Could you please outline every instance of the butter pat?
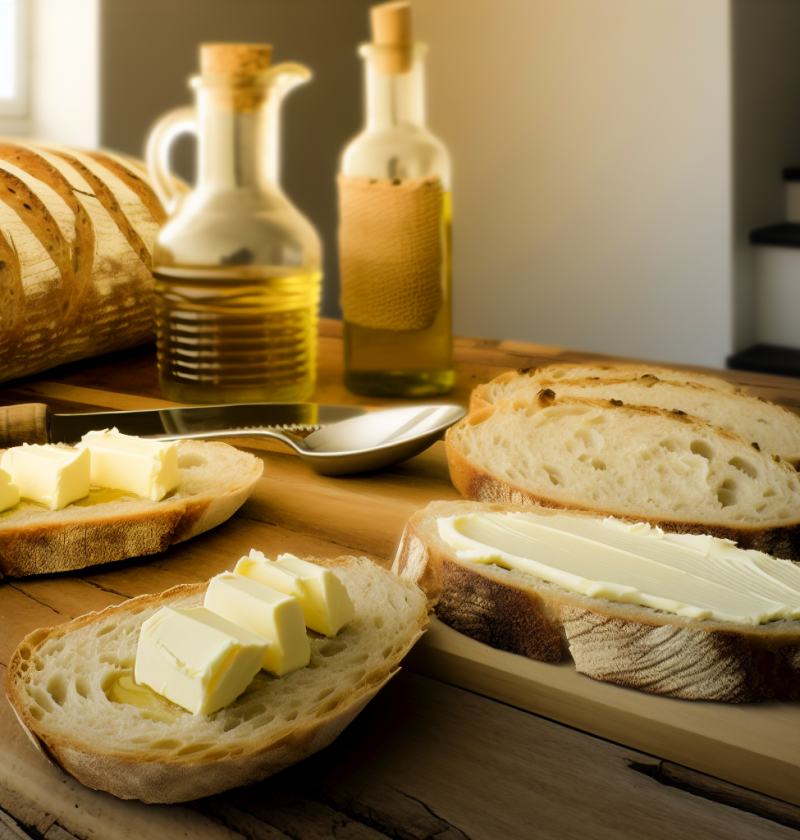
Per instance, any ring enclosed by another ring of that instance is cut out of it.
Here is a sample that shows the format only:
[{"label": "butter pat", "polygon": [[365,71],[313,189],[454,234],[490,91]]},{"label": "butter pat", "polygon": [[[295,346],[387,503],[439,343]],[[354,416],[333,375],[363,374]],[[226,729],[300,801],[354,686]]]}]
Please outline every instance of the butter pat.
[{"label": "butter pat", "polygon": [[0,512],[8,509],[16,505],[20,500],[20,491],[18,486],[12,482],[10,473],[4,469],[0,469]]},{"label": "butter pat", "polygon": [[585,596],[635,604],[694,619],[709,619],[749,624],[800,619],[800,566],[753,550],[741,550],[731,541],[708,536],[666,533],[645,523],[627,524],[610,517],[606,519],[561,515],[544,516],[531,513],[491,513],[439,518],[437,523],[440,537],[455,550],[461,561],[495,564],[507,569],[517,570]]},{"label": "butter pat", "polygon": [[342,627],[354,619],[355,613],[353,605],[345,587],[333,572],[289,554],[280,555],[276,561],[268,561],[260,551],[251,550],[250,555],[239,560],[235,568],[235,573],[271,587],[287,595],[294,596],[300,602],[306,626],[319,633],[329,636],[337,634]]},{"label": "butter pat", "polygon": [[135,681],[152,689],[174,703],[195,714],[209,714],[231,703],[246,689],[260,669],[268,641],[252,631],[247,630],[202,607],[186,609],[164,607],[143,623],[140,633],[134,671]]},{"label": "butter pat", "polygon": [[225,572],[211,579],[206,593],[204,606],[221,616],[268,639],[271,643],[265,651],[262,661],[262,668],[276,675],[280,676],[308,665],[310,658],[310,649],[302,609],[297,599],[255,581],[234,573]]},{"label": "butter pat", "polygon": [[88,451],[65,449],[50,445],[23,445],[8,450],[3,454],[0,467],[11,475],[11,480],[18,488],[21,497],[47,506],[52,510],[59,510],[71,503],[88,495],[90,484],[90,457]]},{"label": "butter pat", "polygon": [[119,433],[116,429],[86,433],[77,447],[81,449],[88,449],[91,454],[91,484],[98,486],[128,491],[144,498],[158,501],[180,484],[177,451],[174,442],[148,440]]}]

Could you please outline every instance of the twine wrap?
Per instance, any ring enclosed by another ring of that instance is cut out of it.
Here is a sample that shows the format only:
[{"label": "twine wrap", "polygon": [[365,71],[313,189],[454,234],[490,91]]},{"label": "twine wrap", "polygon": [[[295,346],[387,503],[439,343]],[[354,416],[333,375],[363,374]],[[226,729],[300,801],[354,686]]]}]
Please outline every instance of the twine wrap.
[{"label": "twine wrap", "polygon": [[350,323],[369,328],[399,331],[420,330],[431,326],[443,303],[442,281],[444,249],[442,217],[444,190],[438,176],[409,180],[356,178],[339,174],[338,178],[340,205],[339,245],[341,282],[341,302],[344,318]]}]

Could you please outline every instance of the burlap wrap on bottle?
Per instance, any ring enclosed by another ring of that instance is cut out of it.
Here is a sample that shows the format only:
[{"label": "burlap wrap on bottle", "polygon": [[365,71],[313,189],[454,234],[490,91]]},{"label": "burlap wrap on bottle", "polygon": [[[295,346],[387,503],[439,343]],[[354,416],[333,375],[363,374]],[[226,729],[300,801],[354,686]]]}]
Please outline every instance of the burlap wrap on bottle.
[{"label": "burlap wrap on bottle", "polygon": [[341,280],[341,305],[345,319],[350,323],[369,328],[400,331],[425,329],[432,324],[442,305],[443,232],[442,228],[443,188],[438,176],[410,180],[357,178],[339,174],[338,178],[340,205],[339,243]]}]

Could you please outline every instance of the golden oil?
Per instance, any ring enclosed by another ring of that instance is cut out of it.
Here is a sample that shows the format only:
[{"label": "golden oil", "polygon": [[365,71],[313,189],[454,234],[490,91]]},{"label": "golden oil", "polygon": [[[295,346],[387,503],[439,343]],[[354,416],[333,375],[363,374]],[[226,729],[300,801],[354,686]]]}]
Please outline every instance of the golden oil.
[{"label": "golden oil", "polygon": [[448,393],[453,387],[455,379],[452,357],[452,326],[451,305],[452,283],[452,243],[451,239],[452,217],[451,192],[443,194],[442,229],[444,243],[442,272],[443,298],[441,307],[431,327],[419,330],[372,329],[344,321],[345,361],[345,386],[355,394],[376,396],[426,397]]},{"label": "golden oil", "polygon": [[162,266],[154,274],[156,282],[156,319],[158,364],[162,391],[171,400],[190,403],[301,402],[309,399],[315,387],[318,312],[321,272],[317,270],[288,271],[285,275],[272,274],[268,269],[252,267],[209,268]]}]

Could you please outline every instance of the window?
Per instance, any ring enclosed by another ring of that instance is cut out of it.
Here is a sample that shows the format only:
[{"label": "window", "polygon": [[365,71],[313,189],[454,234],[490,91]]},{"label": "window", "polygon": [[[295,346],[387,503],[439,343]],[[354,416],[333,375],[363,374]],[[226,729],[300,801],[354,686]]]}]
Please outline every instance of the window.
[{"label": "window", "polygon": [[21,116],[28,112],[28,89],[27,66],[28,41],[27,32],[27,0],[0,0],[0,115]]}]

